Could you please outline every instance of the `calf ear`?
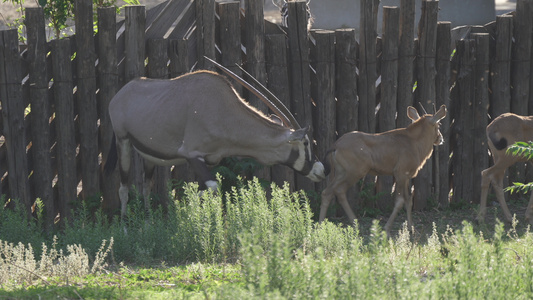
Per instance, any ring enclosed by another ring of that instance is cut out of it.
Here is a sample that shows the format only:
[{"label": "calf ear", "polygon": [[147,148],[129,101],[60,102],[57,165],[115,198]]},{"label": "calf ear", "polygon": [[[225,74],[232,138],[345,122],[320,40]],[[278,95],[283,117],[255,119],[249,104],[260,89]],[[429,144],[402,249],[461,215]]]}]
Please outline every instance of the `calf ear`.
[{"label": "calf ear", "polygon": [[408,106],[407,111],[407,115],[413,122],[417,121],[420,117],[416,109],[412,106]]},{"label": "calf ear", "polygon": [[309,130],[309,129],[308,125],[307,127],[299,129],[296,130],[291,132],[289,137],[288,138],[289,142],[296,141],[298,141],[304,139],[307,134]]}]

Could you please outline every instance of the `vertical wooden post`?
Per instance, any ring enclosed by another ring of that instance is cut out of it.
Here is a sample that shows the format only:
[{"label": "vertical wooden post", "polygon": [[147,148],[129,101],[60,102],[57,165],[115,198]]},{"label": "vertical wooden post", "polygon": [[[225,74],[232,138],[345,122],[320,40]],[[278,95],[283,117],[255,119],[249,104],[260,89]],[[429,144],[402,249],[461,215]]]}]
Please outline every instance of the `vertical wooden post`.
[{"label": "vertical wooden post", "polygon": [[[511,81],[511,112],[521,115],[526,115],[533,112],[533,107],[528,107],[529,96],[530,92],[531,57],[533,22],[533,2],[526,0],[518,0],[516,4],[516,13],[514,17],[513,32],[514,43],[512,48]],[[508,169],[509,179],[512,182],[516,181],[521,182],[525,175],[526,167],[524,163],[514,165]]]},{"label": "vertical wooden post", "polygon": [[169,64],[170,72],[170,77],[173,78],[177,77],[188,72],[190,68],[188,61],[188,41],[184,39],[171,39],[169,43],[169,52],[170,66]]},{"label": "vertical wooden post", "polygon": [[215,59],[215,0],[196,0],[196,26],[197,48],[198,69],[207,69],[214,70],[214,66],[205,60],[204,56]]},{"label": "vertical wooden post", "polygon": [[[336,62],[335,71],[336,72],[335,85],[337,102],[336,109],[336,124],[337,138],[348,132],[358,130],[358,122],[359,104],[357,78],[357,61],[358,45],[355,36],[355,29],[336,29],[336,49],[335,58]],[[356,197],[357,185],[348,190],[347,194],[348,200],[353,209],[361,206],[360,199]],[[339,205],[337,215],[341,216],[345,213]]]},{"label": "vertical wooden post", "polygon": [[444,144],[435,148],[435,183],[435,189],[437,201],[441,207],[447,207],[449,203],[450,182],[449,177],[450,137],[450,126],[452,117],[450,111],[450,86],[449,82],[451,74],[451,67],[450,63],[451,51],[451,22],[439,22],[437,26],[436,70],[436,80],[435,84],[436,96],[435,102],[437,108],[444,104],[447,108],[448,112],[446,117],[440,121],[440,130],[444,140]]},{"label": "vertical wooden post", "polygon": [[[313,64],[316,71],[316,83],[313,89],[314,93],[315,111],[313,119],[313,126],[315,129],[315,138],[317,141],[316,153],[318,157],[323,158],[329,148],[336,141],[336,113],[335,90],[335,31],[320,30],[314,32],[314,37],[316,42],[314,60]],[[319,190],[324,190],[326,181],[317,184]]]},{"label": "vertical wooden post", "polygon": [[76,100],[78,109],[79,121],[80,143],[81,168],[83,187],[81,198],[86,199],[97,197],[100,191],[99,184],[99,170],[98,157],[99,153],[98,144],[97,110],[96,95],[96,78],[95,63],[96,59],[93,29],[93,8],[92,1],[82,0],[76,0],[75,3],[76,46],[77,50],[76,58],[77,66],[77,85]]},{"label": "vertical wooden post", "polygon": [[0,31],[0,99],[2,99],[2,112],[4,128],[5,143],[7,147],[7,154],[8,174],[10,198],[20,201],[24,206],[27,216],[30,217],[31,198],[28,179],[28,165],[26,153],[26,139],[24,121],[24,112],[25,108],[23,104],[22,91],[22,58],[20,57],[18,45],[18,33],[16,29]]},{"label": "vertical wooden post", "polygon": [[[145,72],[145,66],[144,66],[146,46],[145,39],[145,25],[146,19],[145,6],[125,6],[125,13],[125,74],[124,78],[126,83],[137,77],[144,76]],[[143,161],[139,154],[135,151],[132,151],[133,155],[130,173],[130,184],[134,185],[138,191],[142,196],[143,192],[144,173],[143,166]]]},{"label": "vertical wooden post", "polygon": [[[108,110],[109,102],[116,93],[118,88],[117,60],[116,47],[117,43],[116,38],[116,11],[114,7],[107,8],[98,8],[98,46],[97,50],[98,60],[97,73],[99,90],[97,97],[100,123],[99,132],[100,138],[99,143],[101,147],[102,155],[102,161],[106,163],[111,143],[114,136]],[[103,199],[102,204],[103,211],[110,215],[119,209],[119,200],[118,196],[119,180],[118,168],[111,174],[101,173],[101,187]]]},{"label": "vertical wooden post", "polygon": [[[292,1],[288,3],[289,16],[288,21],[289,60],[291,90],[291,109],[294,114],[297,121],[303,126],[310,126],[312,123],[312,104],[311,95],[309,59],[309,50],[307,26],[307,10],[305,1]],[[297,189],[308,190],[315,190],[314,183],[308,179],[300,175],[296,175],[296,179]],[[310,140],[313,140],[313,134],[309,133]]]},{"label": "vertical wooden post", "polygon": [[489,34],[482,33],[472,35],[475,41],[475,65],[474,74],[475,94],[473,106],[473,171],[472,175],[473,179],[473,192],[472,203],[478,203],[481,195],[481,171],[488,167],[487,147],[486,128],[488,121],[489,91]]},{"label": "vertical wooden post", "polygon": [[470,40],[462,40],[457,43],[456,55],[458,55],[458,71],[460,75],[457,80],[454,92],[457,96],[451,106],[456,106],[452,130],[453,140],[453,187],[454,191],[453,196],[453,201],[457,203],[463,201],[471,201],[473,194],[473,171],[472,166],[473,156],[473,110],[474,88],[474,75],[472,71],[475,67],[474,48],[474,41]]},{"label": "vertical wooden post", "polygon": [[74,108],[72,63],[71,58],[71,39],[52,40],[52,67],[54,83],[53,89],[54,93],[55,115],[55,121],[57,141],[58,187],[59,210],[61,221],[64,223],[68,218],[71,222],[71,202],[76,200],[77,193],[76,148],[74,120]]},{"label": "vertical wooden post", "polygon": [[[418,72],[417,81],[417,88],[415,92],[416,102],[420,103],[426,111],[433,112],[436,94],[435,85],[436,68],[435,68],[437,24],[438,8],[438,1],[432,1],[424,0],[422,3],[422,14],[418,29],[419,43],[419,57],[417,61],[417,68]],[[413,205],[414,209],[421,210],[425,208],[427,204],[427,200],[431,197],[433,184],[432,179],[432,164],[433,157],[426,164],[413,181],[415,188],[415,193],[413,199]]]},{"label": "vertical wooden post", "polygon": [[[378,131],[381,132],[396,129],[397,100],[398,84],[398,56],[399,34],[399,11],[398,7],[383,7],[383,33],[382,35],[383,45],[381,67],[381,102],[380,109],[378,113]],[[393,207],[393,202],[391,197],[393,182],[392,176],[379,176],[377,180],[377,185],[376,189],[378,193],[383,193],[383,196],[378,197],[377,204],[380,209],[387,211]],[[401,111],[398,111],[398,115],[405,113]]]},{"label": "vertical wooden post", "polygon": [[49,92],[48,85],[49,84],[47,71],[46,58],[47,52],[44,13],[42,8],[28,8],[25,9],[25,23],[27,30],[29,73],[30,99],[31,109],[31,132],[33,163],[33,173],[31,177],[31,182],[34,186],[35,193],[33,197],[41,199],[45,206],[46,215],[45,218],[45,224],[47,231],[52,228],[55,215],[55,209],[52,186],[53,173],[50,149],[51,148],[50,133],[50,122],[51,110],[48,95]]},{"label": "vertical wooden post", "polygon": [[[189,64],[188,47],[188,40],[184,39],[171,39],[169,42],[169,54],[170,63],[169,67],[170,71],[170,77],[173,78],[177,77],[186,73],[190,70]],[[172,168],[171,177],[173,181],[178,182],[182,181],[185,182],[190,182],[195,180],[195,175],[191,168],[190,168],[188,164],[184,164],[180,165],[177,165]]]},{"label": "vertical wooden post", "polygon": [[496,16],[496,41],[494,57],[493,58],[490,78],[491,82],[490,105],[491,119],[495,118],[503,113],[511,111],[511,54],[513,34],[513,16],[509,15]]},{"label": "vertical wooden post", "polygon": [[[168,79],[169,73],[167,66],[168,58],[168,39],[150,39],[148,42],[148,77],[160,79]],[[152,207],[157,208],[157,204],[161,204],[165,211],[167,211],[169,202],[168,191],[168,185],[170,178],[170,167],[162,166],[156,166],[154,172],[152,181],[153,183],[153,194],[157,196],[158,203],[153,203],[156,201],[152,201]],[[150,99],[146,100],[150,102]]]},{"label": "vertical wooden post", "polygon": [[[220,49],[222,53],[221,64],[226,67],[234,73],[240,76],[243,74],[237,65],[242,65],[241,52],[241,40],[240,17],[239,1],[233,1],[231,2],[223,2],[217,3],[218,11],[220,18],[219,37],[220,35]],[[242,95],[242,86],[239,84],[234,84],[235,89]]]},{"label": "vertical wooden post", "polygon": [[413,101],[414,67],[413,63],[415,59],[414,40],[415,8],[415,0],[401,0],[400,19],[400,38],[398,68],[402,72],[398,79],[398,91],[397,110],[398,112],[396,124],[398,128],[403,128],[408,126],[411,122],[406,113],[408,106],[413,105]]},{"label": "vertical wooden post", "polygon": [[345,133],[359,129],[357,125],[359,103],[357,93],[357,67],[356,63],[357,59],[357,43],[354,29],[337,29],[335,33],[336,45],[335,52],[336,65],[335,69],[336,73],[335,83],[337,103],[336,118],[336,123],[337,133],[339,137]]},{"label": "vertical wooden post", "polygon": [[359,129],[364,132],[373,133],[376,129],[375,111],[376,105],[376,91],[377,69],[377,52],[376,48],[377,28],[377,16],[379,0],[361,0],[360,37],[360,47],[359,88]]},{"label": "vertical wooden post", "polygon": [[[274,35],[265,35],[265,48],[266,68],[268,79],[268,88],[272,93],[276,95],[285,106],[290,109],[290,91],[289,76],[287,62],[287,45],[286,36],[282,34],[278,34]],[[280,186],[285,182],[289,183],[291,190],[295,190],[295,181],[294,172],[290,167],[279,165],[272,166],[272,181],[276,183]]]}]

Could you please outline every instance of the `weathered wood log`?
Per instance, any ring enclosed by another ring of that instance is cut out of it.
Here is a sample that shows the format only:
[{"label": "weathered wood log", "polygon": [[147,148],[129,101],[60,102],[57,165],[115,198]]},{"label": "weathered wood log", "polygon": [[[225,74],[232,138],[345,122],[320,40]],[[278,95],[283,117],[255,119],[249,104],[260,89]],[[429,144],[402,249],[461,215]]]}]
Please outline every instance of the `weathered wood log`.
[{"label": "weathered wood log", "polygon": [[33,197],[41,199],[45,206],[45,225],[47,230],[50,230],[54,223],[54,218],[56,214],[52,186],[53,173],[51,157],[50,123],[51,109],[48,95],[49,91],[48,86],[49,85],[47,72],[46,57],[48,50],[46,39],[44,12],[42,8],[26,8],[25,13],[25,21],[27,32],[29,70],[30,104],[31,102],[31,132],[33,164],[33,173],[31,177],[31,182],[34,192]]},{"label": "weathered wood log", "polygon": [[[114,7],[98,8],[98,24],[97,47],[98,64],[97,69],[98,89],[97,100],[98,104],[100,125],[99,130],[99,143],[102,154],[102,161],[105,163],[109,154],[111,142],[114,137],[108,110],[109,102],[116,93],[118,88],[117,59],[116,49],[117,45],[116,34],[116,11]],[[102,206],[103,211],[110,215],[119,209],[119,200],[118,196],[119,180],[119,174],[118,169],[111,174],[101,173]]]}]

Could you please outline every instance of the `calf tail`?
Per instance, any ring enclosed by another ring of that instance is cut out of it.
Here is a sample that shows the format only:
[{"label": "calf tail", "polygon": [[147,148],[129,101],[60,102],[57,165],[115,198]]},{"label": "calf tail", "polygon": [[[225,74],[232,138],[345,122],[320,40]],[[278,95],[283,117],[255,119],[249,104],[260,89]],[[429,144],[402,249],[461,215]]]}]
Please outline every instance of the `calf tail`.
[{"label": "calf tail", "polygon": [[104,165],[104,171],[107,175],[108,174],[112,173],[115,169],[117,164],[118,158],[117,148],[115,135],[113,134],[109,152],[107,158],[107,159]]},{"label": "calf tail", "polygon": [[488,135],[489,138],[497,150],[501,150],[505,149],[508,145],[508,142],[506,138],[504,137],[497,137],[500,136],[493,132],[490,132]]}]

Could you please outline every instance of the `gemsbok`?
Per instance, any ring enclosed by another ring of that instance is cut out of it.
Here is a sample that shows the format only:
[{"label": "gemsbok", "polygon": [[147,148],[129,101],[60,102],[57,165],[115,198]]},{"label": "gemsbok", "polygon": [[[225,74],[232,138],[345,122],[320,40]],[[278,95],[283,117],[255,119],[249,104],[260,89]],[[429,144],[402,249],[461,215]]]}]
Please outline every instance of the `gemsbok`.
[{"label": "gemsbok", "polygon": [[355,131],[347,133],[340,137],[326,155],[324,162],[328,176],[327,187],[323,190],[319,221],[324,221],[330,201],[336,196],[351,223],[355,220],[355,215],[347,200],[346,191],[366,175],[393,175],[395,180],[395,191],[396,197],[393,211],[384,228],[388,235],[392,224],[401,207],[406,206],[408,225],[411,229],[413,225],[411,214],[412,208],[412,199],[409,194],[409,187],[410,179],[414,178],[433,152],[433,146],[443,144],[443,138],[439,130],[439,121],[446,116],[446,108],[443,104],[434,115],[426,114],[420,117],[416,109],[410,105],[407,110],[407,115],[413,121],[408,127],[391,130],[382,133],[372,134]]},{"label": "gemsbok", "polygon": [[323,164],[314,158],[311,149],[312,144],[308,137],[308,127],[302,129],[294,118],[278,99],[268,98],[238,77],[239,82],[266,101],[283,123],[272,119],[247,104],[237,93],[226,77],[210,71],[199,71],[171,79],[156,79],[140,78],[130,81],[114,96],[109,105],[109,112],[115,135],[105,170],[114,170],[118,159],[121,178],[119,193],[121,204],[121,215],[125,216],[130,182],[129,173],[131,163],[132,147],[144,158],[145,177],[143,182],[145,206],[148,206],[151,178],[156,165],[165,166],[176,165],[188,162],[199,179],[200,189],[209,188],[216,191],[217,183],[207,166],[218,164],[222,158],[233,156],[240,157],[250,157],[265,165],[284,164],[313,181],[318,182],[325,178]]},{"label": "gemsbok", "polygon": [[[503,181],[506,169],[518,162],[527,162],[528,160],[523,157],[506,153],[508,147],[517,142],[527,142],[533,140],[533,116],[521,116],[511,113],[504,113],[496,118],[487,126],[486,131],[490,151],[493,158],[493,165],[482,171],[480,208],[478,214],[478,221],[482,222],[485,220],[487,199],[490,186],[492,185],[507,222],[512,223],[512,216],[506,203],[503,188]],[[525,220],[532,223],[531,217],[533,206],[533,194],[532,194],[525,213]]]}]

